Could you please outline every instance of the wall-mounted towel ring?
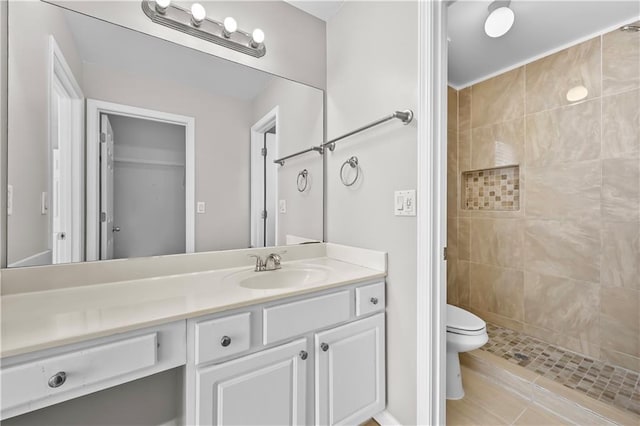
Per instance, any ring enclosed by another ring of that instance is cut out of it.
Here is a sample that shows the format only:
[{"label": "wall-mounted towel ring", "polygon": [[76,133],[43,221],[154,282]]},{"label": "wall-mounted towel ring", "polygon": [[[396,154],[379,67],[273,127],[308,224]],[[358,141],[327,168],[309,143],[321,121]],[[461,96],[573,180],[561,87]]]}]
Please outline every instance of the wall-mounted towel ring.
[{"label": "wall-mounted towel ring", "polygon": [[308,183],[308,171],[309,170],[305,169],[301,171],[300,171],[297,176],[297,188],[299,192],[303,192],[307,189]]},{"label": "wall-mounted towel ring", "polygon": [[[359,177],[359,168],[358,157],[352,156],[342,164],[340,171],[340,178],[342,182],[345,186],[351,186],[355,184]],[[355,177],[350,181],[347,180],[344,175],[344,170],[346,165],[349,165],[351,169],[355,168],[356,172]]]}]

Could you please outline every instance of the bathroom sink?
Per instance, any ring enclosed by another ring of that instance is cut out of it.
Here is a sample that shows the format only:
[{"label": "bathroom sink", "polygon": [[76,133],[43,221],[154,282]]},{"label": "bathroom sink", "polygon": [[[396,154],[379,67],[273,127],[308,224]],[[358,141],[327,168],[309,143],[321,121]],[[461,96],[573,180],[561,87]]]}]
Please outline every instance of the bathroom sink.
[{"label": "bathroom sink", "polygon": [[282,268],[274,271],[268,271],[256,272],[252,270],[238,272],[230,275],[226,279],[235,281],[240,287],[259,290],[276,289],[300,287],[319,283],[326,280],[329,275],[329,269],[313,265],[294,265],[296,266],[283,265]]}]

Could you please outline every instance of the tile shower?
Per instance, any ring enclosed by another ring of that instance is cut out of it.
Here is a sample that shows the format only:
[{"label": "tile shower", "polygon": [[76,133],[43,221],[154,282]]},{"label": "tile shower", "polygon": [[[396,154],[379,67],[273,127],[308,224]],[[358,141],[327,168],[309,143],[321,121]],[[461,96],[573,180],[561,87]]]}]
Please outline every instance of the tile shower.
[{"label": "tile shower", "polygon": [[[486,321],[582,354],[589,359],[640,372],[640,34],[615,30],[458,91],[449,87],[448,162],[448,302],[476,313]],[[577,102],[567,101],[567,90],[580,85],[588,90],[586,98]],[[503,182],[495,179],[498,169]]]}]

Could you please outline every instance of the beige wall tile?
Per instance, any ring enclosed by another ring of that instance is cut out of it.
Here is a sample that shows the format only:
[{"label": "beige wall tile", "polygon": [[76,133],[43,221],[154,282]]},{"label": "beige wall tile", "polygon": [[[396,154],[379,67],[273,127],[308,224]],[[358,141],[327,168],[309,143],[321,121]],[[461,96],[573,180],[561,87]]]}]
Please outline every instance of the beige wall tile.
[{"label": "beige wall tile", "polygon": [[583,340],[566,334],[565,332],[552,330],[545,328],[532,325],[528,323],[525,323],[522,331],[526,334],[532,336],[549,343],[557,345],[568,350],[572,351],[591,357],[598,359],[600,356],[600,350],[599,341],[593,342]]},{"label": "beige wall tile", "polygon": [[458,135],[458,179],[460,179],[461,173],[467,171],[471,170],[471,130],[461,131]]},{"label": "beige wall tile", "polygon": [[603,78],[604,94],[616,93],[636,88],[640,88],[640,33],[634,32],[623,32],[619,30],[615,30],[603,36]]},{"label": "beige wall tile", "polygon": [[524,306],[525,314],[525,322],[534,326],[553,330],[592,344],[597,344],[599,340],[598,314],[600,301],[598,284],[527,272],[525,276]]},{"label": "beige wall tile", "polygon": [[527,116],[526,123],[526,158],[527,166],[533,166],[537,167],[566,162],[599,159],[601,148],[601,99],[594,100],[556,109],[545,111]]},{"label": "beige wall tile", "polygon": [[627,222],[615,223],[605,222],[603,225],[601,241],[601,276],[600,281],[603,286],[616,287],[623,287],[640,291],[640,222]]},{"label": "beige wall tile", "polygon": [[599,97],[601,93],[601,71],[600,38],[598,37],[526,65],[526,112],[529,114],[570,104],[566,97],[568,90],[579,85],[586,87],[588,91],[587,99]]},{"label": "beige wall tile", "polygon": [[605,361],[607,361],[625,368],[636,371],[640,371],[640,357],[636,357],[626,354],[604,348],[602,348],[600,358]]},{"label": "beige wall tile", "polygon": [[524,233],[524,221],[516,219],[471,219],[470,235],[471,245],[470,257],[473,262],[519,269],[523,269]]},{"label": "beige wall tile", "polygon": [[525,209],[527,217],[587,219],[599,219],[600,215],[601,181],[601,164],[599,160],[565,164],[561,166],[537,167],[527,167],[527,193],[525,199]]},{"label": "beige wall tile", "polygon": [[494,313],[487,311],[475,309],[472,307],[467,307],[468,310],[476,315],[486,322],[488,322],[499,326],[518,331],[522,331],[523,327],[523,321],[510,318]]},{"label": "beige wall tile", "polygon": [[602,154],[604,158],[637,156],[640,152],[640,90],[635,90],[628,92],[603,98],[603,123]]},{"label": "beige wall tile", "polygon": [[552,220],[538,220],[528,219],[525,223],[524,264],[525,270],[555,276],[562,276],[597,283],[600,278],[600,228],[598,222],[568,220],[564,221]]},{"label": "beige wall tile", "polygon": [[459,131],[471,130],[471,109],[472,91],[471,86],[460,91],[459,90],[458,103],[458,126]]},{"label": "beige wall tile", "polygon": [[458,243],[457,248],[458,258],[462,260],[467,260],[467,261],[471,259],[470,237],[471,227],[470,219],[466,218],[458,218]]},{"label": "beige wall tile", "polygon": [[454,89],[452,87],[448,87],[447,94],[447,103],[448,107],[447,122],[447,127],[449,131],[457,131],[458,127],[458,92]]},{"label": "beige wall tile", "polygon": [[472,134],[471,165],[472,169],[483,169],[509,165],[517,165],[521,163],[524,149],[524,119],[519,119],[510,121],[473,129]]},{"label": "beige wall tile", "polygon": [[458,305],[465,307],[469,306],[470,300],[470,293],[469,272],[470,266],[469,262],[465,261],[458,260],[457,265],[456,288]]},{"label": "beige wall tile", "polygon": [[458,301],[456,284],[457,278],[457,270],[458,268],[456,259],[447,259],[447,304],[458,305]]},{"label": "beige wall tile", "polygon": [[603,219],[613,221],[640,221],[640,158],[632,158],[630,159],[609,159],[603,160],[602,181],[602,215]]},{"label": "beige wall tile", "polygon": [[523,117],[524,111],[524,68],[522,67],[492,78],[472,86],[472,90],[471,127],[473,128],[485,126],[496,123],[513,120]]},{"label": "beige wall tile", "polygon": [[640,311],[638,291],[619,287],[602,287],[600,290],[600,297],[601,301],[600,308],[600,343],[602,348],[619,352],[636,357],[640,357]]},{"label": "beige wall tile", "polygon": [[475,263],[471,263],[469,272],[470,288],[470,305],[476,309],[487,311],[512,319],[521,321],[523,317],[524,275],[522,271],[497,267]]},{"label": "beige wall tile", "polygon": [[458,219],[455,217],[448,217],[447,222],[447,255],[448,259],[458,259],[458,240]]},{"label": "beige wall tile", "polygon": [[457,215],[458,205],[458,179],[457,166],[458,160],[457,131],[453,130],[449,130],[447,152],[447,214],[449,217]]}]

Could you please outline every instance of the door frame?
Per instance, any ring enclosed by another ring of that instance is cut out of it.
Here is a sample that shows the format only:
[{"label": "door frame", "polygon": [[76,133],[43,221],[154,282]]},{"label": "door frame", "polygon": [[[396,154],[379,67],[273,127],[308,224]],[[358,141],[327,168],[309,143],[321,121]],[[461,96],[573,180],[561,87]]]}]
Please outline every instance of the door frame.
[{"label": "door frame", "polygon": [[417,167],[418,176],[417,183],[417,316],[416,392],[417,402],[416,423],[420,425],[446,425],[446,260],[444,255],[446,246],[447,190],[447,23],[447,0],[419,1],[419,103],[417,117],[418,126]]},{"label": "door frame", "polygon": [[[276,127],[275,140],[276,151],[275,158],[279,158],[279,131],[280,127],[279,112],[279,106],[276,106],[269,112],[256,122],[251,128],[250,157],[250,230],[251,246],[256,247],[255,243],[257,239],[259,222],[255,208],[259,203],[260,195],[255,189],[256,186],[253,172],[254,162],[254,153],[264,144],[263,135],[269,130],[275,126]],[[278,238],[279,230],[278,210],[279,182],[276,176],[274,204],[273,209],[275,217],[275,245],[277,246],[281,243]]]},{"label": "door frame", "polygon": [[105,114],[122,116],[184,126],[185,130],[185,186],[186,238],[185,253],[191,253],[195,252],[195,119],[191,117],[93,99],[87,99],[87,159],[86,176],[87,184],[86,199],[86,261],[92,261],[99,260],[100,249],[99,244],[100,226],[99,217],[100,212],[99,181],[100,166],[99,162],[100,124],[100,115]]},{"label": "door frame", "polygon": [[71,245],[71,262],[78,262],[84,260],[84,240],[83,236],[84,224],[84,153],[83,139],[84,129],[84,94],[53,35],[49,35],[48,64],[48,145],[48,174],[49,178],[47,204],[49,219],[49,225],[48,246],[53,260],[55,242],[52,235],[53,227],[53,215],[51,209],[53,193],[52,177],[53,167],[52,163],[53,159],[52,145],[58,122],[54,122],[52,118],[53,110],[53,94],[56,83],[63,91],[65,97],[69,102],[70,107],[69,115],[70,125],[68,129],[71,167],[70,174],[70,188],[63,189],[71,199],[71,211],[67,212],[72,216],[70,233]]}]

